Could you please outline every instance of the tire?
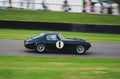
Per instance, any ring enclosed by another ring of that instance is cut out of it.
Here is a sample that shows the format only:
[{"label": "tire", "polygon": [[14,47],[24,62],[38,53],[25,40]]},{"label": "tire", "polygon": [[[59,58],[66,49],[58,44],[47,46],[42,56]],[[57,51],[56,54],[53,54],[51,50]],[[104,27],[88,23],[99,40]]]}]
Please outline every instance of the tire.
[{"label": "tire", "polygon": [[76,48],[76,53],[79,54],[84,54],[85,52],[85,47],[81,45],[78,45]]},{"label": "tire", "polygon": [[45,45],[43,44],[37,44],[37,45],[35,49],[37,52],[41,53],[45,52]]}]

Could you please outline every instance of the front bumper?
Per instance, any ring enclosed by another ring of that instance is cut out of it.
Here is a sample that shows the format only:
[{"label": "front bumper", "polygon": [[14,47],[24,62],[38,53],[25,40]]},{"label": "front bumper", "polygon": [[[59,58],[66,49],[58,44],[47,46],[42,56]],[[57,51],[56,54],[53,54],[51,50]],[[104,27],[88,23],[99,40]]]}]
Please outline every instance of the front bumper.
[{"label": "front bumper", "polygon": [[92,46],[91,43],[88,43],[87,47],[86,45],[86,50],[87,50]]}]

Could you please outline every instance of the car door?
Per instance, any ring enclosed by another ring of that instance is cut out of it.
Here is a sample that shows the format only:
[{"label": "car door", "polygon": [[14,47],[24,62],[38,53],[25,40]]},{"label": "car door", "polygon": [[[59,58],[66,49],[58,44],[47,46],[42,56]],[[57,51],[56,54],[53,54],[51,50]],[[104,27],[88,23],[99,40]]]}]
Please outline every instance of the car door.
[{"label": "car door", "polygon": [[58,40],[57,35],[53,34],[48,34],[50,35],[46,35],[46,46],[48,50],[57,50],[56,43]]}]

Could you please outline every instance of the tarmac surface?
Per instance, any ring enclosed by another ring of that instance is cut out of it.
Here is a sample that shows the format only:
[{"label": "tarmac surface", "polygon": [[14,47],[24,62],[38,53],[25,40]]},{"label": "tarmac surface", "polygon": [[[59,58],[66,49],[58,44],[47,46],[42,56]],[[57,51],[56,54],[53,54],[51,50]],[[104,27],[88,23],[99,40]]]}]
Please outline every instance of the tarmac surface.
[{"label": "tarmac surface", "polygon": [[20,40],[0,40],[0,56],[28,56],[43,57],[65,57],[80,58],[120,58],[120,44],[106,43],[92,43],[92,47],[87,51],[86,52],[84,55],[77,55],[73,53],[57,53],[53,52],[55,53],[48,52],[40,54],[41,53],[37,53],[33,50],[26,49],[24,46],[24,42]]}]

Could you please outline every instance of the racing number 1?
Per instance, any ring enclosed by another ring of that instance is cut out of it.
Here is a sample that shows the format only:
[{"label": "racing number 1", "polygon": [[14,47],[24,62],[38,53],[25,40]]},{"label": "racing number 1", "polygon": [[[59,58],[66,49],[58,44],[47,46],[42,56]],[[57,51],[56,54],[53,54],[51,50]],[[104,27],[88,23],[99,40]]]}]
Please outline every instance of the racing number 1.
[{"label": "racing number 1", "polygon": [[62,41],[58,41],[56,42],[56,46],[58,49],[62,49],[64,47],[64,43]]}]

